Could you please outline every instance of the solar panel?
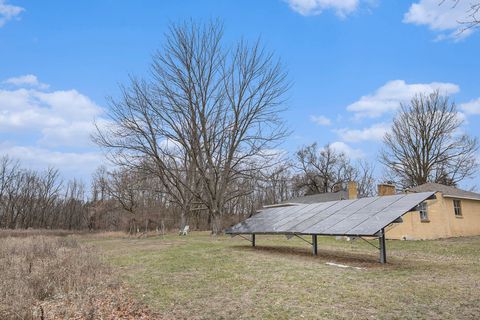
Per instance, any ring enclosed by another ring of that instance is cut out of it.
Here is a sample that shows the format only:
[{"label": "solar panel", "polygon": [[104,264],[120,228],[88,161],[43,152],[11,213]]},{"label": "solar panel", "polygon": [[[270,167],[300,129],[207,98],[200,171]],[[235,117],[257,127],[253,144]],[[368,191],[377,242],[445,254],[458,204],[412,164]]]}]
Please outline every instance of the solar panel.
[{"label": "solar panel", "polygon": [[319,211],[323,211],[324,210],[336,202],[332,201],[334,202],[330,202],[318,203],[313,207],[310,208],[304,212],[302,210],[302,216],[296,216],[292,217],[289,219],[284,219],[283,224],[277,227],[277,230],[280,230],[284,232],[289,233],[291,232],[290,229],[298,224],[300,219],[305,220],[310,218],[316,215]]},{"label": "solar panel", "polygon": [[254,216],[226,230],[226,234],[245,234],[258,233],[281,234],[303,234],[365,236],[374,236],[381,230],[425,200],[431,198],[434,192],[424,192],[387,196],[362,198],[354,200],[345,200],[308,204],[300,204],[292,206],[271,208],[266,209]]},{"label": "solar panel", "polygon": [[380,197],[370,197],[368,198],[363,198],[356,200],[350,205],[340,212],[334,215],[330,216],[319,223],[313,225],[306,229],[302,230],[302,232],[309,233],[331,233],[342,234],[349,230],[345,227],[346,223],[350,221],[356,216],[360,216],[358,213],[359,211],[369,205],[378,201]]}]

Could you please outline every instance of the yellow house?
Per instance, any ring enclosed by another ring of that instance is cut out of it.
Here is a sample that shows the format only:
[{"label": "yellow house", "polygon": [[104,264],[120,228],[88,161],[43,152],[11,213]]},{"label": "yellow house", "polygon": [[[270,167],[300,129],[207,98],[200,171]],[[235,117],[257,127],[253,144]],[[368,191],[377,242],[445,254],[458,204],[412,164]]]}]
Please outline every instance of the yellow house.
[{"label": "yellow house", "polygon": [[[409,212],[402,217],[402,222],[392,224],[386,231],[386,237],[389,239],[404,239],[409,240],[432,239],[452,237],[480,235],[480,194],[462,190],[457,188],[434,183],[427,183],[407,190],[407,192],[421,192],[432,191],[436,192],[436,199],[426,201],[419,206],[416,211]],[[389,185],[379,185],[379,194],[384,195],[396,193],[394,187]]]},{"label": "yellow house", "polygon": [[[386,228],[386,239],[418,240],[480,235],[480,194],[459,189],[454,187],[433,183],[427,183],[407,190],[405,192],[435,192],[436,199],[426,201],[416,208],[416,211],[411,211],[402,216],[402,222],[395,222]],[[337,192],[317,194],[300,197],[288,200],[277,204],[266,206],[264,208],[297,204],[299,203],[307,204],[348,199],[356,199],[358,195],[356,182],[349,182],[346,190],[342,190]],[[394,185],[386,184],[380,184],[378,187],[378,196],[393,195],[397,193]]]}]

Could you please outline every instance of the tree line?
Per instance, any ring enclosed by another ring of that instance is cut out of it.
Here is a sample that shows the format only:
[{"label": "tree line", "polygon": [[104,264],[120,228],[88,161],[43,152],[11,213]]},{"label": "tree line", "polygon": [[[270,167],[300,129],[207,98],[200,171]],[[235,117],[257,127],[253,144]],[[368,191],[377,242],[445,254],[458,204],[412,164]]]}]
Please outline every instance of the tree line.
[{"label": "tree line", "polygon": [[88,211],[86,205],[85,184],[74,179],[66,182],[62,181],[58,170],[50,168],[42,172],[22,168],[19,162],[4,155],[0,160],[0,228],[21,228],[25,229],[30,228],[73,229],[80,229],[88,227]]},{"label": "tree line", "polygon": [[[165,187],[164,182],[142,170],[120,167],[110,170],[102,166],[93,173],[91,187],[78,180],[63,181],[57,169],[51,168],[41,171],[23,168],[18,161],[5,156],[0,159],[0,228],[40,228],[82,230],[121,230],[133,233],[151,231],[165,232],[188,224],[192,229],[211,230],[212,217],[205,205],[200,202],[192,202],[188,212],[170,194],[171,190]],[[333,149],[328,145],[320,149],[317,144],[300,148],[294,158],[257,172],[248,177],[237,180],[235,188],[240,187],[250,191],[225,203],[222,216],[222,228],[238,222],[254,214],[264,205],[274,204],[299,196],[326,191],[331,192],[343,190],[348,182],[352,180],[358,181],[360,194],[365,196],[374,194],[373,168],[361,162],[355,164],[344,154]]]},{"label": "tree line", "polygon": [[[221,228],[237,223],[254,214],[264,205],[275,204],[295,197],[322,192],[336,192],[345,189],[349,181],[358,181],[360,197],[374,195],[375,184],[373,167],[363,162],[354,163],[343,153],[336,151],[330,145],[320,148],[315,144],[299,149],[294,158],[256,172],[255,174],[236,180],[234,185],[228,186],[227,193],[239,188],[245,190],[243,194],[226,202],[222,209]],[[110,171],[101,166],[93,176],[91,202],[92,218],[96,223],[94,228],[113,229],[119,228],[133,232],[140,230],[157,230],[161,231],[179,228],[187,224],[193,229],[212,230],[213,217],[207,206],[200,201],[192,201],[188,210],[171,195],[172,189],[168,188],[161,180],[142,169],[122,168]],[[311,153],[311,158],[304,157],[307,152]],[[113,218],[117,214],[124,219]],[[117,221],[116,225],[111,223]]]}]

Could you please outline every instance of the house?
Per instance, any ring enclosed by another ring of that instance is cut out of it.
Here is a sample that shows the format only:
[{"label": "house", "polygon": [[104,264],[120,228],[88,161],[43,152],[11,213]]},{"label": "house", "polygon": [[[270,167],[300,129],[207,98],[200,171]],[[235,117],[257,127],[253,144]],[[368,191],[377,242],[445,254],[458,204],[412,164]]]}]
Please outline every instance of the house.
[{"label": "house", "polygon": [[[423,202],[416,210],[405,214],[402,218],[403,222],[393,224],[386,230],[386,237],[389,239],[408,239],[415,240],[480,235],[480,194],[459,189],[454,187],[433,183],[428,183],[406,190],[407,193],[414,192],[424,192],[431,191],[435,192],[436,199]],[[379,186],[379,195],[397,194],[394,186],[384,184]]]},{"label": "house", "polygon": [[[422,192],[435,192],[436,199],[426,201],[412,211],[405,214],[400,221],[390,225],[386,230],[386,239],[392,239],[415,240],[480,235],[480,194],[459,189],[454,187],[433,183],[428,183],[406,190],[405,193]],[[311,195],[295,198],[276,204],[263,207],[268,208],[325,202],[352,199],[357,199],[357,186],[355,182],[349,182],[346,190],[335,192]],[[378,184],[378,197],[398,194],[394,185],[386,184]]]}]

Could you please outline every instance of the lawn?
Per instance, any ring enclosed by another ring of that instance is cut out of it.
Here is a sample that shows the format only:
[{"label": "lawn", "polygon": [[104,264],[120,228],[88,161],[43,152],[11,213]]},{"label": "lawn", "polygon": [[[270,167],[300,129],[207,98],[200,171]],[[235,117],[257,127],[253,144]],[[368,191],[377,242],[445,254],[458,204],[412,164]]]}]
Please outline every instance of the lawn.
[{"label": "lawn", "polygon": [[[257,236],[257,247],[253,248],[243,238],[223,236],[213,237],[208,234],[198,232],[185,237],[174,235],[136,239],[124,237],[94,237],[87,240],[102,251],[103,257],[136,292],[137,298],[167,318],[214,319],[295,319],[302,318],[347,319],[386,318],[478,319],[480,315],[480,237],[461,238],[432,241],[387,241],[388,265],[377,264],[378,250],[361,240],[348,242],[329,237],[319,237],[319,255],[313,258],[308,244],[296,238],[288,240],[279,236]],[[351,266],[347,268],[326,264],[330,262]]]}]

